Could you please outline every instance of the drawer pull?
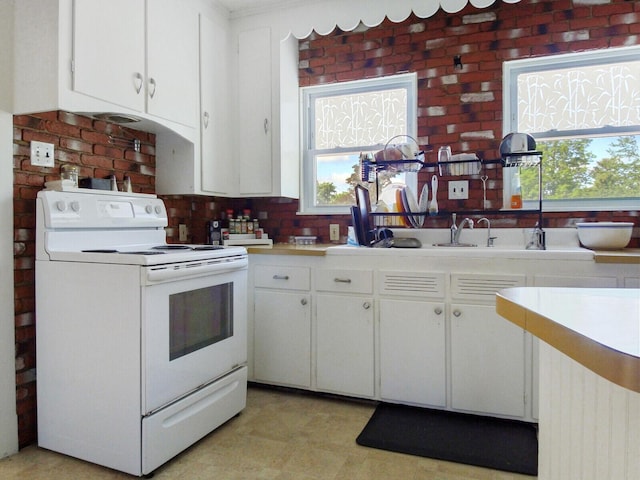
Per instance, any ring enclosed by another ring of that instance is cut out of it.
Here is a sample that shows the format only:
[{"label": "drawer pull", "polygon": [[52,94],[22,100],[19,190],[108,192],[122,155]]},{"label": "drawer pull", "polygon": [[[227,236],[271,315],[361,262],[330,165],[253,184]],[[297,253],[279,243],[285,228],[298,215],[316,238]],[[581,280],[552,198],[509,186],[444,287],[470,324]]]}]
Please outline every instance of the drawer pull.
[{"label": "drawer pull", "polygon": [[460,310],[455,310],[454,309],[453,314],[455,317],[460,317],[462,313]]},{"label": "drawer pull", "polygon": [[362,305],[365,310],[367,310],[371,308],[371,304],[368,302],[364,302],[363,305]]},{"label": "drawer pull", "polygon": [[339,283],[346,283],[350,284],[351,283],[351,279],[347,278],[334,278],[334,282]]},{"label": "drawer pull", "polygon": [[434,312],[437,316],[438,315],[442,314],[442,308],[438,307],[434,308]]},{"label": "drawer pull", "polygon": [[308,301],[306,298],[302,298],[304,299],[301,299],[300,304],[304,306],[307,305]]},{"label": "drawer pull", "polygon": [[276,280],[289,280],[289,276],[287,275],[281,275],[275,274],[277,275],[273,275],[273,279]]}]

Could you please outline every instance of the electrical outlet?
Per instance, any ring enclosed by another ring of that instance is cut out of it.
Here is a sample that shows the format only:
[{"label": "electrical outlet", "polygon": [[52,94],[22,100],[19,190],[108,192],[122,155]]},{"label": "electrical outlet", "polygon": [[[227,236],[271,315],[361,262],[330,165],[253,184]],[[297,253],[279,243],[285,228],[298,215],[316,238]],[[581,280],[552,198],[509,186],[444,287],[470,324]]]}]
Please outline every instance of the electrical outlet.
[{"label": "electrical outlet", "polygon": [[186,224],[179,224],[179,241],[184,242],[188,240],[187,235],[187,228]]},{"label": "electrical outlet", "polygon": [[329,225],[330,231],[330,241],[339,241],[340,234],[339,231],[339,224],[331,224]]},{"label": "electrical outlet", "polygon": [[457,200],[464,199],[468,199],[468,193],[469,183],[468,179],[463,181],[448,181],[448,198],[451,200],[455,199]]},{"label": "electrical outlet", "polygon": [[31,141],[30,146],[30,153],[31,165],[36,166],[48,167],[52,167],[55,165],[54,150],[54,145],[49,143],[35,141]]}]

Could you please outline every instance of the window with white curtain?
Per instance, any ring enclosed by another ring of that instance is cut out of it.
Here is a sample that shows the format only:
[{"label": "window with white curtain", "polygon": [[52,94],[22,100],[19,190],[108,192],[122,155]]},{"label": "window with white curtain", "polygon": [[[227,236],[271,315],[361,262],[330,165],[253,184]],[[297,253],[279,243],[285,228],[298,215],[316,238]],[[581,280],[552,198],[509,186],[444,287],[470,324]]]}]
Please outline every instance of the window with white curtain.
[{"label": "window with white curtain", "polygon": [[[640,207],[640,46],[542,57],[504,63],[504,133],[517,131],[530,134],[536,139],[538,150],[543,151],[543,210],[556,210],[636,209]],[[524,201],[536,201],[538,193],[537,171],[523,169],[521,173],[522,190]],[[510,175],[514,169],[505,169],[505,198],[509,198]]]},{"label": "window with white curtain", "polygon": [[[394,143],[408,143],[407,135],[415,139],[416,125],[416,74],[403,74],[386,77],[302,88],[303,122],[302,140],[303,150],[301,212],[319,214],[348,213],[350,205],[355,203],[354,190],[360,179],[359,159],[361,154],[381,150],[389,140],[394,139]],[[393,182],[416,183],[415,174],[397,174]]]}]

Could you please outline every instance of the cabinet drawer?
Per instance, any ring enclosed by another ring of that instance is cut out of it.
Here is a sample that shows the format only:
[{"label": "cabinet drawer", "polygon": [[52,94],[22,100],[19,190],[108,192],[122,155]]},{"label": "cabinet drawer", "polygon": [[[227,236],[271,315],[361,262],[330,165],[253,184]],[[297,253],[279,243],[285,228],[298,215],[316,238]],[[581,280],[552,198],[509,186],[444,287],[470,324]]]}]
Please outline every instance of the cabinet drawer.
[{"label": "cabinet drawer", "polygon": [[254,271],[254,287],[281,289],[290,290],[310,290],[310,269],[306,267],[278,266],[270,266],[256,265]]},{"label": "cabinet drawer", "polygon": [[445,294],[445,274],[436,272],[416,272],[394,271],[380,271],[378,278],[378,289],[380,294],[396,296],[407,296],[425,298],[443,298]]},{"label": "cabinet drawer", "polygon": [[354,293],[360,293],[371,294],[373,289],[372,270],[323,269],[315,270],[316,289],[320,291]]}]

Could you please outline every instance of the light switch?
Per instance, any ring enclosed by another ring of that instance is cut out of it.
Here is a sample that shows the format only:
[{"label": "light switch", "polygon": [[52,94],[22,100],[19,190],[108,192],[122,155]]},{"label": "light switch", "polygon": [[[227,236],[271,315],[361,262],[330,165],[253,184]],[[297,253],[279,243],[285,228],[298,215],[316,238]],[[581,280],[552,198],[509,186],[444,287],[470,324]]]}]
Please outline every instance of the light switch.
[{"label": "light switch", "polygon": [[31,159],[31,165],[35,166],[50,167],[55,166],[54,149],[54,145],[49,143],[35,141],[31,141],[30,147]]}]

